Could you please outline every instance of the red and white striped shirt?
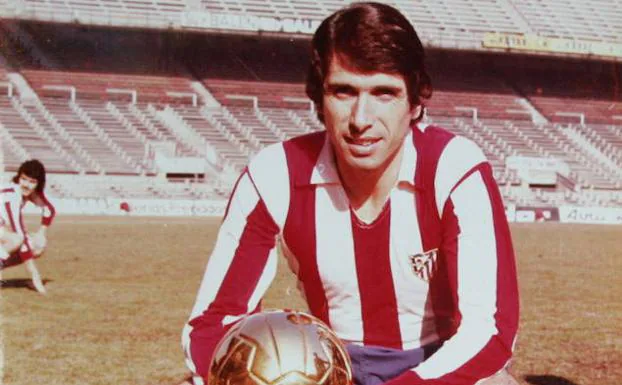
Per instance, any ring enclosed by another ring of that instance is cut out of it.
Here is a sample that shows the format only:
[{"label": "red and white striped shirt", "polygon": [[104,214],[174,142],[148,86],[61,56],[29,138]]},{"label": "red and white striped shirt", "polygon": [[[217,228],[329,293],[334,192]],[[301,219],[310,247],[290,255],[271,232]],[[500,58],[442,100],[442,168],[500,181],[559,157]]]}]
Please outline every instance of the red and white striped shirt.
[{"label": "red and white striped shirt", "polygon": [[51,226],[56,212],[54,207],[46,197],[45,195],[34,192],[26,200],[22,195],[19,184],[11,184],[0,186],[0,224],[7,226],[12,231],[24,236],[25,240],[18,252],[21,259],[23,261],[33,258],[32,248],[26,236],[27,232],[23,220],[23,209],[27,202],[30,202],[41,209],[41,226]]},{"label": "red and white striped shirt", "polygon": [[[444,345],[427,360],[392,381],[398,384],[472,384],[501,370],[511,357],[518,324],[518,290],[513,248],[503,204],[490,167],[482,152],[473,142],[438,127],[415,127],[407,137],[397,184],[381,214],[370,225],[357,220],[339,178],[326,132],[313,133],[268,147],[255,157],[236,184],[199,290],[196,302],[182,336],[188,366],[195,373],[205,377],[216,344],[228,329],[243,316],[259,310],[261,300],[276,274],[278,244],[286,256],[312,313],[324,321],[345,341],[358,344],[410,349],[441,341]],[[423,189],[425,172],[433,186]]]}]

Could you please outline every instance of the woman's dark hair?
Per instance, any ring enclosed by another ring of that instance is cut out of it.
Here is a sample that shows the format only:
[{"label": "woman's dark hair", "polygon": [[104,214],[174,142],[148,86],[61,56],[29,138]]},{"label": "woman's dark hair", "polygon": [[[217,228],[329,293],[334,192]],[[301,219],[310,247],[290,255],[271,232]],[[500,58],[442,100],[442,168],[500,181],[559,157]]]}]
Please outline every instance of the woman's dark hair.
[{"label": "woman's dark hair", "polygon": [[24,162],[20,166],[16,174],[13,178],[13,183],[18,183],[19,179],[21,175],[25,175],[29,177],[37,180],[37,185],[35,189],[36,193],[42,194],[44,190],[46,181],[46,173],[44,165],[40,161],[36,159],[32,159]]},{"label": "woman's dark hair", "polygon": [[[320,120],[322,121],[322,105],[324,89],[324,82],[330,68],[331,62],[335,57],[352,68],[363,73],[380,72],[399,75],[403,77],[407,86],[409,99],[412,106],[423,105],[423,99],[431,98],[432,90],[431,79],[426,71],[424,62],[425,56],[423,46],[412,24],[397,9],[385,4],[367,2],[353,4],[336,12],[323,21],[313,36],[311,51],[311,59],[306,82],[306,93],[316,106]],[[423,116],[423,109],[417,121]]]}]

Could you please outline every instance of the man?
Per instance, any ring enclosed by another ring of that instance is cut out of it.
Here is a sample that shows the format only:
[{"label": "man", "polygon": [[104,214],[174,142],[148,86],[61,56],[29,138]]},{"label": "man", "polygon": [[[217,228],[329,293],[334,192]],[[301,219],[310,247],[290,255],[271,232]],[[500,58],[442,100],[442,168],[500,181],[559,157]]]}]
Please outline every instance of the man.
[{"label": "man", "polygon": [[307,90],[327,131],[310,134],[266,148],[254,158],[235,185],[189,321],[182,334],[182,342],[195,384],[204,383],[215,345],[230,327],[243,317],[260,309],[260,301],[276,273],[278,244],[297,276],[311,312],[328,324],[347,345],[357,385],[516,384],[505,369],[511,357],[518,326],[518,293],[513,247],[501,197],[483,153],[473,142],[421,122],[425,101],[432,93],[431,81],[425,69],[423,47],[409,21],[392,7],[375,3],[355,3],[326,18],[313,37]]},{"label": "man", "polygon": [[[31,275],[33,287],[41,294],[45,294],[46,290],[34,260],[42,254],[47,244],[47,229],[51,224],[55,215],[55,210],[53,206],[47,199],[44,193],[46,178],[46,173],[43,164],[37,160],[30,160],[21,164],[10,185],[0,187],[0,269],[24,263]],[[36,233],[28,234],[24,226],[23,215],[23,209],[27,202],[31,202],[42,209],[41,226]]]}]

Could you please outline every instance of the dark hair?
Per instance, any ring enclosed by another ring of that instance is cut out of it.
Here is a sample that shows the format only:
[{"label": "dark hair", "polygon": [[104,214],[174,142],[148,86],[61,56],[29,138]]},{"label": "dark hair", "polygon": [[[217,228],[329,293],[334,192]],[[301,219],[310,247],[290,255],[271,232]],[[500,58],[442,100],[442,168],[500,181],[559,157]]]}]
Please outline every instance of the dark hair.
[{"label": "dark hair", "polygon": [[13,178],[13,183],[18,183],[21,175],[25,175],[29,177],[37,180],[37,185],[35,189],[36,193],[42,194],[44,190],[46,181],[46,173],[44,165],[40,161],[36,159],[32,159],[24,162],[20,166],[16,174]]},{"label": "dark hair", "polygon": [[[324,82],[330,68],[331,61],[335,56],[356,70],[364,73],[379,72],[402,75],[407,86],[409,99],[412,106],[422,105],[422,99],[430,99],[432,92],[431,80],[425,69],[423,46],[412,24],[397,9],[385,4],[367,2],[363,3],[355,3],[336,12],[323,21],[312,38],[311,59],[306,82],[306,94],[315,103],[319,117],[322,121],[322,106]],[[423,116],[423,109],[417,121]]]}]

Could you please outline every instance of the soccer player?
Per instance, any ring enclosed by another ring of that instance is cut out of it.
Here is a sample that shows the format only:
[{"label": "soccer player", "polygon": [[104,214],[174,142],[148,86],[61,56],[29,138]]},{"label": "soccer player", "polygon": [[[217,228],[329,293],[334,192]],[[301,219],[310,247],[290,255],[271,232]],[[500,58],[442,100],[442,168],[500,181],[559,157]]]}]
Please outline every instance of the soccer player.
[{"label": "soccer player", "polygon": [[[41,294],[45,294],[46,290],[34,260],[42,254],[47,244],[47,229],[51,224],[55,215],[55,208],[47,199],[44,193],[46,174],[44,166],[39,160],[28,160],[20,165],[17,173],[14,177],[11,184],[0,187],[0,269],[24,263],[31,275],[33,287]],[[23,208],[29,201],[42,209],[41,226],[37,232],[28,234],[24,225],[23,216]]]},{"label": "soccer player", "polygon": [[397,9],[379,3],[355,3],[326,18],[314,34],[306,89],[326,129],[265,148],[250,163],[235,185],[189,320],[182,333],[182,343],[195,384],[204,383],[215,346],[227,330],[245,315],[260,311],[261,300],[276,273],[278,246],[297,276],[311,313],[326,322],[348,346],[356,385],[430,385],[517,384],[506,370],[511,359],[518,326],[519,300],[513,246],[502,200],[488,161],[474,142],[422,121],[426,101],[432,94],[432,85],[424,64],[424,49],[412,25]]}]

